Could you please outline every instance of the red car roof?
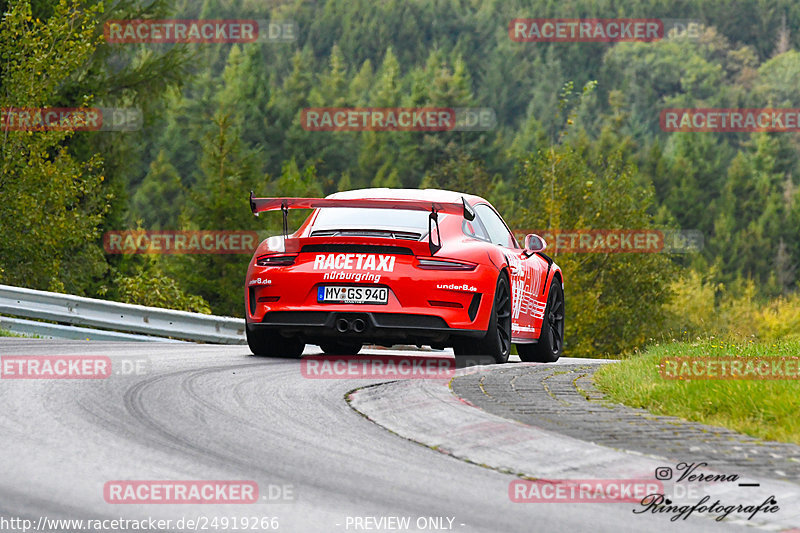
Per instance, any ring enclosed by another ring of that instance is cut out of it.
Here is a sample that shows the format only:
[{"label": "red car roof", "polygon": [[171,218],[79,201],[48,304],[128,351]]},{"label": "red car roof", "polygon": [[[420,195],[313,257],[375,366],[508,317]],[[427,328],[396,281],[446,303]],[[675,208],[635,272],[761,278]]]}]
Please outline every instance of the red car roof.
[{"label": "red car roof", "polygon": [[479,196],[447,190],[435,189],[404,189],[382,188],[368,188],[334,193],[325,197],[332,199],[351,199],[355,198],[362,199],[393,198],[415,200],[425,200],[443,202],[460,203],[462,196],[472,205],[480,201],[485,202],[486,200]]}]

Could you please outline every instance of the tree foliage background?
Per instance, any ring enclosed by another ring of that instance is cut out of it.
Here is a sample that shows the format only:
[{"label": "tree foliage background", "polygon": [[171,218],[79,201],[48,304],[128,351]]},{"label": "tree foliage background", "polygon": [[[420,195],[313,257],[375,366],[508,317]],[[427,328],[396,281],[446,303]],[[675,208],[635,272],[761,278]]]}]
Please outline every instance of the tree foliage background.
[{"label": "tree foliage background", "polygon": [[[561,0],[419,0],[376,2],[369,0],[176,0],[0,0],[0,107],[136,106],[144,110],[145,124],[138,132],[2,132],[0,172],[0,283],[241,316],[245,256],[140,257],[103,255],[101,233],[114,229],[256,229],[266,235],[280,227],[275,217],[252,218],[245,200],[250,189],[262,195],[324,194],[362,186],[445,187],[479,194],[492,201],[515,227],[548,229],[650,227],[693,229],[703,232],[705,245],[700,254],[562,254],[555,258],[565,270],[568,303],[567,348],[572,355],[601,355],[626,351],[661,337],[734,330],[742,334],[772,337],[800,329],[797,292],[800,257],[799,137],[793,133],[667,133],[659,130],[659,110],[669,107],[793,107],[800,98],[800,4],[789,0],[761,1],[577,0],[566,5]],[[494,108],[499,122],[494,130],[479,132],[309,132],[300,128],[299,113],[307,106],[441,106]],[[106,44],[102,38],[103,23],[111,19],[172,17],[295,20],[299,29],[296,42],[198,45]],[[513,43],[508,36],[508,21],[518,17],[635,17],[695,20],[704,25],[696,36],[675,34],[654,43]],[[594,88],[573,94],[572,87]]]}]

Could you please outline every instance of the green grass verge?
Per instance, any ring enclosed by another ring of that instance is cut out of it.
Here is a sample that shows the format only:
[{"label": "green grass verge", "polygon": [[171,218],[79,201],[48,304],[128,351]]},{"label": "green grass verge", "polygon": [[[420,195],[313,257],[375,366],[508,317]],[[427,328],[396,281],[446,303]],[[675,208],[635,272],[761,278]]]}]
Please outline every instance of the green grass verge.
[{"label": "green grass verge", "polygon": [[798,378],[779,380],[748,379],[728,380],[689,379],[676,380],[663,378],[658,367],[664,358],[687,357],[707,358],[740,357],[745,358],[756,357],[763,358],[800,356],[800,341],[792,341],[775,344],[761,344],[710,339],[696,342],[682,342],[653,346],[618,363],[606,365],[595,374],[596,386],[612,400],[632,407],[643,408],[656,414],[677,416],[688,420],[729,428],[758,438],[800,444],[800,382]]}]

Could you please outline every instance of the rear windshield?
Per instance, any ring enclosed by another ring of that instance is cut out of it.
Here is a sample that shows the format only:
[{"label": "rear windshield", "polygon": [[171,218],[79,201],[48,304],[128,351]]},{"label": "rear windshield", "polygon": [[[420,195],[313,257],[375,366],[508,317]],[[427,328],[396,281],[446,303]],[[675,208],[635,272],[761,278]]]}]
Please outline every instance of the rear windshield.
[{"label": "rear windshield", "polygon": [[[422,234],[427,233],[429,212],[425,211],[397,209],[345,208],[320,208],[313,225],[313,230],[379,229],[390,229],[411,231]],[[445,215],[439,214],[440,223]]]}]

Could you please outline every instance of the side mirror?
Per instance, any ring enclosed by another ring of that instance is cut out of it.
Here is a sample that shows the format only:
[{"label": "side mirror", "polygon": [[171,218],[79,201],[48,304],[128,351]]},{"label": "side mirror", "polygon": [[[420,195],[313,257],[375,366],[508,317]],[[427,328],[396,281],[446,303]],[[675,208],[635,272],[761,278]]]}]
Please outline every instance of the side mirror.
[{"label": "side mirror", "polygon": [[527,234],[524,241],[524,246],[525,252],[529,255],[545,250],[547,246],[546,242],[543,238],[536,234]]}]

